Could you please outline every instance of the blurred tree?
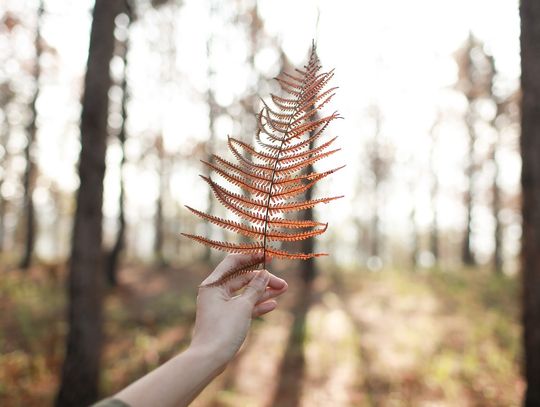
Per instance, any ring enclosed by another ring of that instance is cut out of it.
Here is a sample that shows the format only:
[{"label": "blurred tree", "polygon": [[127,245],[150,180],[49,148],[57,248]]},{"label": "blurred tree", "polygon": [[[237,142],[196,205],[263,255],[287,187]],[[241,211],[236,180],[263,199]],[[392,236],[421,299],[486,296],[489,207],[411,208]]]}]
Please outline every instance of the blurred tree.
[{"label": "blurred tree", "polygon": [[[216,138],[215,122],[219,111],[219,107],[215,99],[214,88],[215,73],[214,69],[212,56],[216,33],[215,34],[212,21],[216,18],[216,11],[217,5],[214,0],[210,0],[209,9],[209,16],[211,23],[210,32],[206,44],[207,66],[207,81],[206,102],[208,109],[208,123],[209,129],[208,138],[206,144],[206,153],[207,159],[210,164],[214,163],[213,155]],[[213,213],[214,209],[214,198],[212,190],[209,188],[208,193],[207,213]],[[203,260],[208,261],[211,259],[212,251],[209,247],[205,246]],[[211,236],[211,226],[209,222],[205,222],[207,236]]]},{"label": "blurred tree", "polygon": [[494,131],[495,135],[487,160],[493,167],[493,175],[491,189],[491,203],[492,215],[495,223],[494,236],[494,240],[493,261],[495,272],[499,274],[503,273],[503,234],[502,225],[500,219],[500,213],[502,204],[501,199],[502,192],[498,184],[499,172],[499,163],[497,159],[497,153],[500,142],[500,132],[502,130],[498,124],[501,116],[505,115],[505,109],[507,102],[496,93],[495,80],[496,72],[495,61],[492,55],[484,54],[487,64],[484,71],[487,89],[489,92],[487,96],[491,101],[495,107],[490,124]]},{"label": "blurred tree", "polygon": [[369,109],[369,113],[374,123],[374,127],[373,138],[367,149],[369,167],[372,177],[372,207],[370,241],[370,256],[374,259],[381,259],[382,248],[384,244],[380,226],[380,211],[383,206],[383,202],[381,190],[381,186],[389,176],[392,163],[392,155],[389,150],[389,146],[384,145],[381,139],[383,117],[380,108],[376,105],[372,105]]},{"label": "blurred tree", "polygon": [[39,2],[36,21],[35,40],[35,58],[33,74],[34,82],[34,89],[31,104],[31,116],[27,128],[27,139],[24,154],[26,166],[24,173],[23,180],[24,193],[23,200],[23,206],[25,225],[25,236],[24,251],[19,266],[22,269],[26,269],[30,266],[34,250],[35,232],[35,213],[33,199],[33,193],[36,175],[35,173],[36,169],[33,155],[33,151],[37,128],[36,124],[37,118],[37,101],[39,96],[39,92],[41,71],[40,61],[42,53],[41,23],[44,10],[43,0]]},{"label": "blurred tree", "polygon": [[488,56],[489,69],[488,73],[490,81],[491,94],[490,98],[495,106],[495,110],[490,124],[494,131],[495,135],[489,155],[489,160],[493,166],[493,175],[491,189],[491,205],[493,217],[495,224],[493,261],[495,272],[502,275],[504,268],[504,244],[503,240],[504,232],[500,214],[504,204],[503,195],[503,191],[499,185],[500,164],[497,157],[501,142],[501,134],[506,126],[517,121],[517,117],[511,113],[515,110],[517,95],[514,93],[502,96],[497,93],[496,88],[495,78],[497,74],[494,57]]},{"label": "blurred tree", "polygon": [[[159,179],[159,185],[154,222],[154,256],[157,266],[161,268],[166,267],[170,260],[165,251],[167,241],[169,220],[167,217],[166,209],[169,202],[170,194],[169,187],[172,163],[172,158],[165,148],[164,141],[164,116],[162,116],[160,125],[154,145],[157,158],[157,171]],[[169,1],[167,9],[162,14],[163,20],[158,38],[160,42],[155,46],[160,50],[161,62],[161,66],[160,77],[162,84],[166,87],[163,93],[166,95],[168,104],[172,99],[172,90],[171,85],[177,80],[176,69],[177,48],[176,41],[176,12],[180,6],[180,2]],[[154,7],[161,6],[165,6],[166,2],[153,2]]]},{"label": "blurred tree", "polygon": [[0,117],[1,121],[0,126],[0,254],[4,251],[5,238],[6,234],[5,225],[5,218],[7,210],[7,201],[2,193],[3,185],[7,175],[7,170],[9,158],[9,154],[7,146],[9,141],[10,129],[10,125],[7,117],[6,108],[14,95],[10,87],[8,80],[0,84]]},{"label": "blurred tree", "polygon": [[459,70],[459,74],[456,88],[463,93],[467,100],[467,108],[464,120],[468,135],[468,146],[467,161],[465,173],[468,185],[465,193],[466,223],[462,249],[462,262],[466,265],[472,265],[476,264],[472,243],[472,215],[477,194],[475,182],[476,174],[479,164],[475,147],[477,136],[476,128],[481,118],[478,109],[478,102],[483,99],[491,98],[493,73],[490,67],[490,56],[485,52],[483,44],[470,33],[466,42],[456,55],[456,60]]},{"label": "blurred tree", "polygon": [[526,407],[540,406],[540,213],[539,209],[540,201],[540,47],[540,3],[536,0],[522,0],[520,5],[521,25],[521,61],[522,113],[521,117],[522,189],[522,205],[523,227],[522,239],[523,309],[525,364],[525,377],[527,381],[527,386],[524,403]]},{"label": "blurred tree", "polygon": [[[300,270],[302,278],[305,284],[309,286],[310,284],[315,278],[317,274],[317,270],[315,258],[309,258],[301,262]],[[300,253],[314,253],[315,245],[314,238],[304,240],[300,241]],[[301,218],[303,220],[311,220],[316,221],[316,217],[314,215],[314,211],[312,207],[302,211]],[[304,201],[311,201],[313,198],[313,191],[314,187],[307,189],[304,195]],[[314,173],[314,168],[313,164],[309,164],[305,170],[305,174]],[[312,116],[311,121],[316,121],[320,115],[316,114]],[[312,139],[309,144],[309,149],[314,148],[314,143]],[[310,132],[310,136],[314,136],[315,131]]]},{"label": "blurred tree", "polygon": [[111,84],[109,65],[114,51],[114,38],[115,18],[124,8],[124,0],[96,0],[94,7],[87,66],[82,103],[81,126],[81,147],[79,169],[80,184],[77,196],[77,207],[75,215],[72,248],[68,281],[68,319],[69,329],[66,341],[66,353],[62,371],[60,388],[56,401],[57,406],[80,406],[92,404],[98,397],[99,372],[102,343],[102,289],[104,279],[102,241],[102,211],[109,98],[108,94]]},{"label": "blurred tree", "polygon": [[[412,268],[416,269],[418,265],[418,259],[420,247],[420,241],[419,236],[418,225],[416,219],[416,203],[413,197],[409,214],[409,218],[411,234],[411,245],[410,256]],[[413,191],[414,187],[413,183],[409,183],[411,191]]]},{"label": "blurred tree", "polygon": [[155,140],[155,147],[158,159],[158,165],[159,187],[158,195],[156,203],[156,213],[154,223],[155,236],[154,245],[154,254],[157,266],[161,268],[167,266],[167,260],[164,251],[165,236],[164,227],[164,201],[168,191],[169,172],[167,162],[169,161],[163,145],[163,137],[161,133]]},{"label": "blurred tree", "polygon": [[106,264],[106,274],[109,285],[113,286],[117,286],[117,275],[119,259],[125,245],[125,232],[126,228],[125,209],[125,193],[124,170],[126,162],[126,153],[125,149],[126,135],[126,122],[128,117],[127,104],[129,96],[128,91],[127,80],[129,41],[129,32],[131,23],[134,15],[131,2],[126,0],[125,15],[127,17],[125,31],[125,37],[122,41],[118,41],[119,55],[123,61],[123,76],[121,82],[122,95],[121,108],[122,122],[117,136],[120,145],[122,157],[120,164],[120,177],[119,181],[120,187],[119,197],[118,228],[114,245],[107,255]]},{"label": "blurred tree", "polygon": [[505,114],[504,109],[505,111],[506,102],[495,100],[496,106],[496,114],[495,114],[491,124],[495,130],[495,139],[492,144],[490,154],[490,160],[493,165],[493,177],[491,190],[492,194],[492,212],[495,223],[494,238],[494,244],[493,260],[495,272],[502,275],[504,262],[503,253],[503,226],[500,218],[500,214],[502,207],[502,191],[498,184],[500,169],[499,163],[497,158],[497,154],[501,139],[500,135],[501,131],[498,124],[498,119]]},{"label": "blurred tree", "polygon": [[438,178],[436,150],[437,140],[437,128],[440,122],[440,115],[439,113],[430,130],[431,141],[430,152],[430,161],[431,183],[430,194],[432,213],[432,219],[430,231],[430,251],[433,256],[434,263],[437,264],[439,260],[439,238],[438,215],[437,205],[439,188],[439,182]]},{"label": "blurred tree", "polygon": [[[492,145],[490,157],[494,167],[492,186],[492,207],[493,217],[495,221],[494,242],[495,242],[493,256],[495,272],[499,274],[503,273],[503,233],[500,217],[500,213],[502,204],[501,199],[501,190],[498,184],[499,173],[500,171],[497,159],[497,149],[500,142],[500,134],[498,130],[496,133],[496,139]],[[497,110],[501,107],[498,105]]]},{"label": "blurred tree", "polygon": [[473,204],[474,182],[475,169],[474,156],[474,147],[476,136],[474,123],[476,118],[473,103],[475,99],[475,81],[477,74],[472,57],[474,50],[477,45],[471,32],[464,47],[460,52],[458,58],[459,75],[458,86],[464,93],[468,102],[465,118],[465,122],[468,134],[468,148],[467,161],[465,173],[468,183],[465,195],[466,219],[465,234],[462,249],[462,262],[466,265],[474,265],[475,261],[471,245],[471,229]]}]

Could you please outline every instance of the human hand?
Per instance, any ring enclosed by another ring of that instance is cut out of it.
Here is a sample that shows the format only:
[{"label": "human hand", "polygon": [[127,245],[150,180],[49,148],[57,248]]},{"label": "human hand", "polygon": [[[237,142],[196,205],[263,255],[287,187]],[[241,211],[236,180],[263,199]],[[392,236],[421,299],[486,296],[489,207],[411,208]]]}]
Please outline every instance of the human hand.
[{"label": "human hand", "polygon": [[[278,303],[273,299],[284,293],[288,286],[286,282],[265,270],[257,270],[232,279],[219,286],[200,286],[197,301],[197,313],[192,343],[191,347],[204,349],[216,358],[221,365],[228,363],[240,348],[245,339],[251,323],[251,319],[265,314],[275,309]],[[214,281],[230,270],[256,258],[256,255],[228,255],[202,284]],[[245,290],[240,295],[236,293],[245,286]]]}]

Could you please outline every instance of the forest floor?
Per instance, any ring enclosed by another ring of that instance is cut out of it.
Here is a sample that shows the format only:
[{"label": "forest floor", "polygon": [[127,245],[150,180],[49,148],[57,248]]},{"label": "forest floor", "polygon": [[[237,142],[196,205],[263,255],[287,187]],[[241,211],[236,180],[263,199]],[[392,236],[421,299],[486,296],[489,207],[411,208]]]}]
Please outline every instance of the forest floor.
[{"label": "forest floor", "polygon": [[[484,271],[472,269],[458,272],[364,271],[336,271],[321,275],[309,290],[294,273],[278,273],[289,281],[290,289],[275,312],[257,321],[241,353],[222,375],[209,386],[193,404],[197,407],[260,406],[518,406],[524,388],[519,365],[521,355],[517,281],[513,278],[495,277]],[[120,277],[121,285],[108,293],[105,307],[107,343],[103,360],[102,390],[104,395],[110,394],[187,346],[194,317],[196,287],[208,270],[194,265],[177,269],[123,268]],[[54,267],[38,267],[26,275],[16,271],[4,271],[0,282],[0,406],[43,406],[52,404],[62,358],[65,332],[63,272]]]}]

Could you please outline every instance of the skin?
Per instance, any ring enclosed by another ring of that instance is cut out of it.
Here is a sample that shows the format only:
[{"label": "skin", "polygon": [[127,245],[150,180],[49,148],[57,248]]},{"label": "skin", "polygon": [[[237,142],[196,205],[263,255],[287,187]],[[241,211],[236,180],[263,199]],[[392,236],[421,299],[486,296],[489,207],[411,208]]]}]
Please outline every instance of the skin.
[{"label": "skin", "polygon": [[[197,315],[191,344],[186,350],[138,380],[114,396],[132,407],[147,406],[175,407],[188,405],[212,380],[222,372],[238,351],[244,342],[253,318],[261,316],[275,309],[277,305],[275,298],[287,291],[287,283],[265,270],[258,270],[231,280],[218,287],[200,287],[197,299]],[[202,284],[214,281],[231,269],[257,257],[250,255],[228,255]]]}]

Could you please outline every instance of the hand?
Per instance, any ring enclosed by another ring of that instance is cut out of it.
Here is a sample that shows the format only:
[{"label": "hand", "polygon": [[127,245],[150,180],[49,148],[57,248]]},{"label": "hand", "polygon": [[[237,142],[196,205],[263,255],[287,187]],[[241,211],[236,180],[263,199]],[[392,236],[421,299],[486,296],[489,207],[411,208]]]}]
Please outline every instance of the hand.
[{"label": "hand", "polygon": [[[257,270],[230,280],[218,287],[201,287],[198,294],[196,322],[191,347],[195,348],[204,349],[209,352],[224,366],[229,362],[240,348],[245,339],[251,323],[251,319],[265,314],[275,309],[278,303],[273,299],[285,292],[288,286],[286,282],[265,270]],[[214,281],[233,268],[254,259],[256,255],[228,255],[216,268],[204,283]],[[236,295],[239,289],[246,287],[240,295]]]}]

